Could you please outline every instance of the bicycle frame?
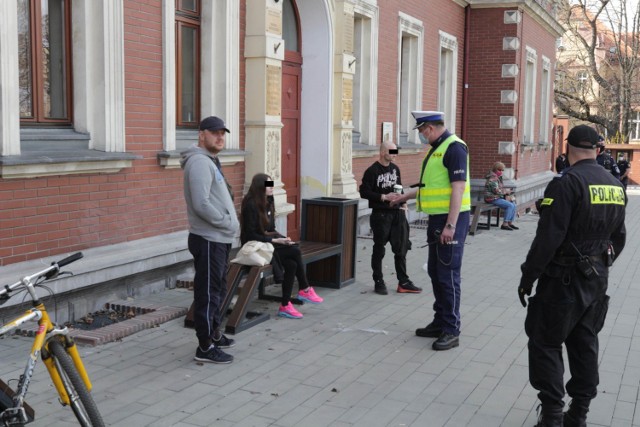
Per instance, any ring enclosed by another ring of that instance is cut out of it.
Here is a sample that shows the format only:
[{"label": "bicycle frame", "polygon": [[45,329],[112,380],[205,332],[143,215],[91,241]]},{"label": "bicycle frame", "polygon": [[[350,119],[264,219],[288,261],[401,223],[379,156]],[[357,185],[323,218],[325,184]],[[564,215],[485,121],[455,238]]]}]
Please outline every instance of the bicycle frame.
[{"label": "bicycle frame", "polygon": [[50,357],[46,343],[50,340],[60,336],[64,342],[64,346],[67,352],[71,357],[88,390],[93,388],[74,341],[69,337],[67,328],[57,329],[51,321],[45,308],[41,302],[38,306],[26,311],[23,315],[5,325],[0,328],[0,336],[31,320],[37,321],[39,325],[24,372],[20,379],[14,400],[18,407],[23,403],[31,380],[38,357],[41,356],[43,360],[63,405],[69,405],[70,401],[57,368],[52,358]]},{"label": "bicycle frame", "polygon": [[[67,327],[59,328],[51,321],[44,305],[37,296],[35,289],[40,279],[48,280],[58,275],[61,267],[83,257],[81,253],[76,253],[32,275],[24,277],[18,282],[0,288],[0,302],[6,301],[15,289],[26,289],[33,301],[33,307],[17,318],[0,327],[0,337],[29,321],[36,321],[38,326],[24,371],[19,379],[16,392],[0,381],[0,397],[4,401],[3,420],[20,420],[25,423],[34,420],[33,410],[26,404],[25,399],[38,357],[42,359],[60,398],[60,403],[64,406],[70,405],[79,421],[83,424],[91,417],[91,421],[104,425],[93,401],[87,393],[93,388],[74,341],[69,335]],[[78,399],[83,406],[89,404],[90,412],[78,412],[82,406],[78,406]],[[84,384],[81,397],[75,394],[78,384]],[[60,360],[61,349],[67,354],[65,363]],[[74,374],[69,378],[71,365],[75,368]],[[12,402],[8,406],[7,398]],[[71,397],[67,391],[71,391]]]}]

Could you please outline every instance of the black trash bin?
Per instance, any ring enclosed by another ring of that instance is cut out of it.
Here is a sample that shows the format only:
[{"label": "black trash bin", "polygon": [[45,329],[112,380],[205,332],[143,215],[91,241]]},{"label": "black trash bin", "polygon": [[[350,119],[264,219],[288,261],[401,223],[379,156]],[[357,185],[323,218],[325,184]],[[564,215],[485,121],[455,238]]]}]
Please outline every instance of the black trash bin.
[{"label": "black trash bin", "polygon": [[342,251],[338,255],[311,263],[307,265],[307,277],[313,285],[335,288],[339,288],[355,282],[356,242],[356,236],[358,213],[358,199],[347,199],[327,197],[321,197],[312,199],[303,199],[301,211],[301,240],[338,244],[342,244]]}]

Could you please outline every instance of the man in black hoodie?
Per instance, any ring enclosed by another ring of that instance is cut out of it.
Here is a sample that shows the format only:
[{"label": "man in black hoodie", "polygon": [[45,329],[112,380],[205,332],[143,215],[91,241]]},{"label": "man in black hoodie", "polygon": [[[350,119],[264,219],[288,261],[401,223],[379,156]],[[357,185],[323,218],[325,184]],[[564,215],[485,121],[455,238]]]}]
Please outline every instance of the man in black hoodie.
[{"label": "man in black hoodie", "polygon": [[385,253],[385,246],[389,241],[394,255],[395,268],[398,281],[397,293],[419,293],[423,290],[415,286],[410,280],[406,271],[406,254],[409,247],[409,228],[405,213],[407,204],[391,206],[385,196],[394,191],[394,187],[401,191],[401,184],[400,169],[392,162],[397,154],[397,147],[392,142],[383,142],[380,147],[379,159],[365,171],[360,188],[361,197],[368,200],[371,209],[370,224],[373,234],[374,244],[371,261],[371,266],[373,271],[374,291],[382,296],[388,294],[382,271],[382,263]]}]

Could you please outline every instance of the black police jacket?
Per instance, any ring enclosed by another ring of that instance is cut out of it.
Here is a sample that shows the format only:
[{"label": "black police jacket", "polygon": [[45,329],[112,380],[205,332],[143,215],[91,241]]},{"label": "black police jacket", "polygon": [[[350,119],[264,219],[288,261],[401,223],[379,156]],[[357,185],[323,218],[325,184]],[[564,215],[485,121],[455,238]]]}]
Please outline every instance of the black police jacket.
[{"label": "black police jacket", "polygon": [[608,243],[612,242],[617,257],[624,249],[626,233],[624,222],[627,199],[623,185],[594,160],[582,160],[566,169],[563,174],[553,179],[547,186],[541,206],[538,228],[525,262],[521,267],[524,278],[533,283],[543,273],[554,258],[565,258],[578,257],[576,249],[584,255],[596,256],[606,254]]}]

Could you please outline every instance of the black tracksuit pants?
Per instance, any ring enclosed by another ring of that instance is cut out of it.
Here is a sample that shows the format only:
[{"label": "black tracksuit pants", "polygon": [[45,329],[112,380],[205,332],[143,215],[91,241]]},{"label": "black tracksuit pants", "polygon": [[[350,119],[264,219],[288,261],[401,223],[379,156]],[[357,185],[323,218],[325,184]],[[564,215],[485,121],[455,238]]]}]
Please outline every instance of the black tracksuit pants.
[{"label": "black tracksuit pants", "polygon": [[220,327],[224,313],[220,311],[227,292],[227,276],[231,244],[212,242],[194,234],[189,234],[188,241],[188,248],[194,259],[195,276],[194,281],[194,324],[200,347],[207,347],[216,329]]},{"label": "black tracksuit pants", "polygon": [[401,209],[373,209],[370,218],[370,226],[372,230],[374,243],[371,261],[372,274],[374,282],[379,282],[383,281],[382,263],[385,253],[385,245],[390,242],[394,258],[395,270],[399,284],[405,283],[409,280],[406,267],[406,254],[408,249],[409,233],[409,226],[405,215],[405,211]]}]

